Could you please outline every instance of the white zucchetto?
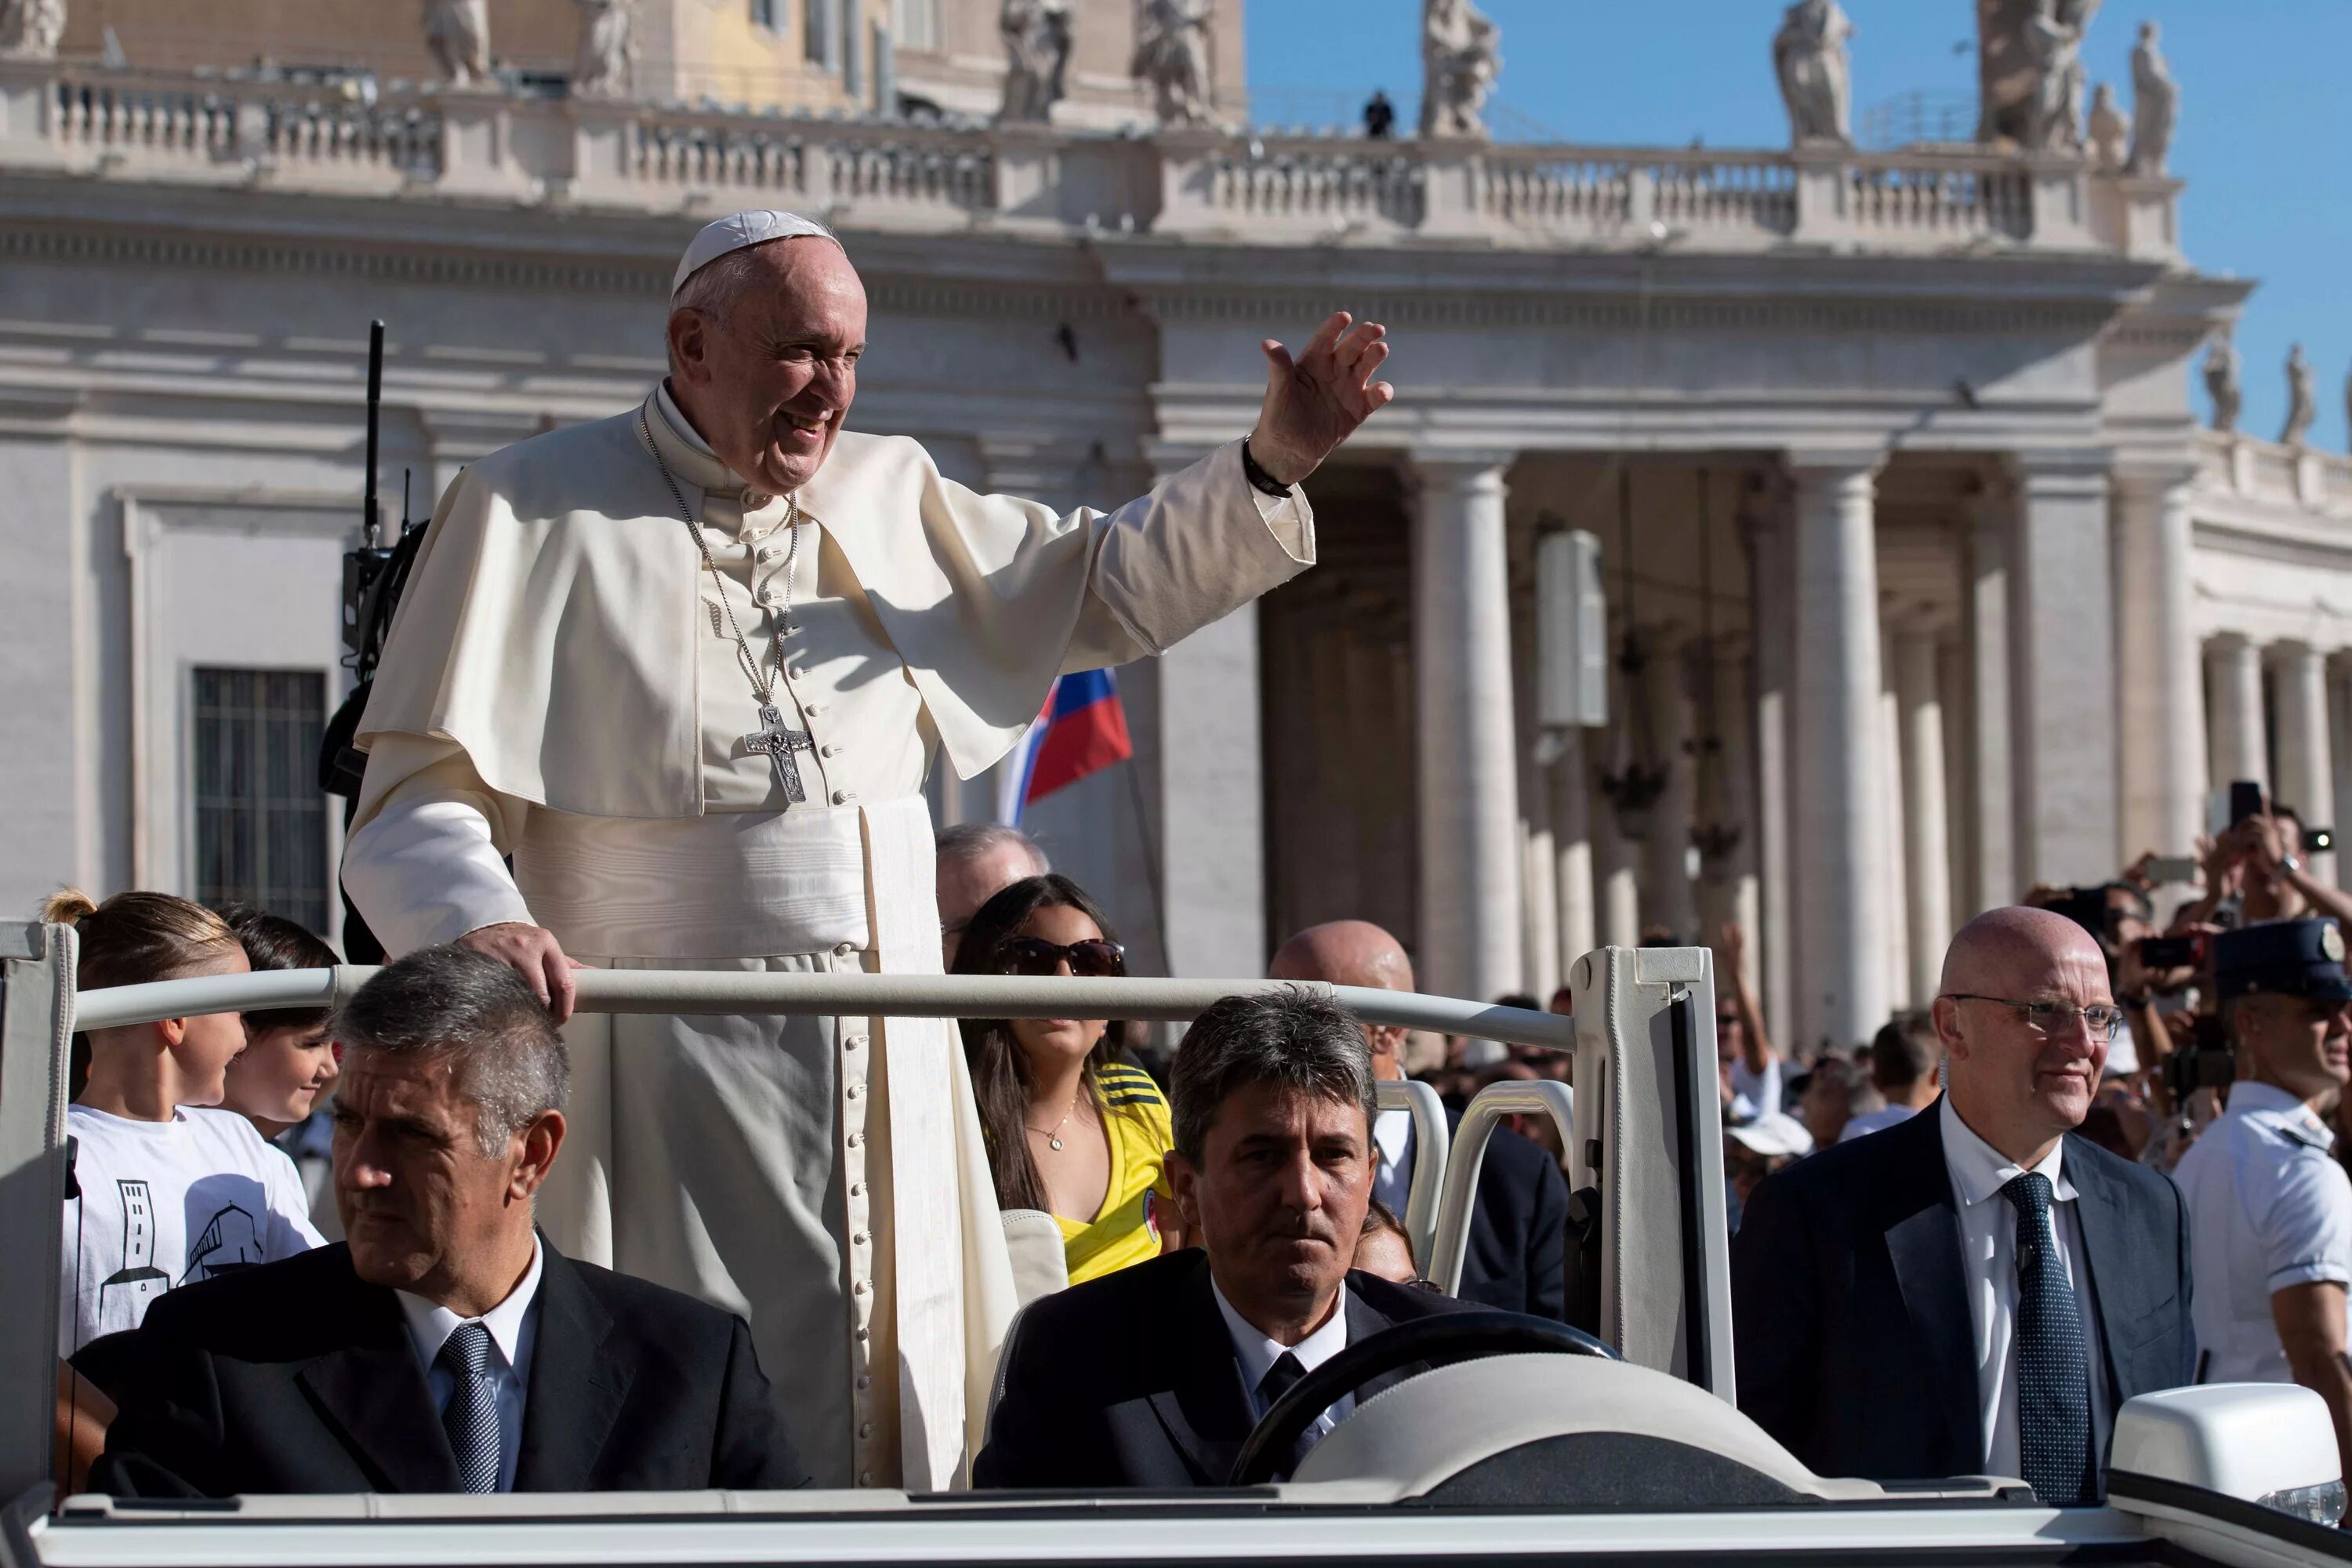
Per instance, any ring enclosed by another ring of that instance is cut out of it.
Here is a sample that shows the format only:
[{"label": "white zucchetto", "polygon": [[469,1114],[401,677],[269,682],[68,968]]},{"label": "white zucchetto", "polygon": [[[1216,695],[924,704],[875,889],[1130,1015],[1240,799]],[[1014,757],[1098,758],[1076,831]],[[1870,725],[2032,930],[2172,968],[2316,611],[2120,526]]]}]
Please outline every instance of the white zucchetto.
[{"label": "white zucchetto", "polygon": [[831,231],[820,224],[793,213],[773,210],[742,211],[709,224],[699,230],[686,250],[674,275],[672,289],[673,299],[693,273],[724,255],[773,241],[803,237],[824,237],[840,243]]}]

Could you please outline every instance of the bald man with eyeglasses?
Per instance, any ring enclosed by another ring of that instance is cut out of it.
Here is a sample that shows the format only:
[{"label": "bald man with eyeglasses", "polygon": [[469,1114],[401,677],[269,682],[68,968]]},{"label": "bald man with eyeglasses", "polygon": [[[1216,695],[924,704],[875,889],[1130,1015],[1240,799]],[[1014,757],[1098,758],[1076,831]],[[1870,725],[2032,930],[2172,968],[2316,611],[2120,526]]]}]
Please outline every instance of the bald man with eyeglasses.
[{"label": "bald man with eyeglasses", "polygon": [[1822,1152],[1768,1181],[1748,1200],[1731,1255],[1740,1407],[1819,1474],[1894,1480],[1980,1473],[2024,1479],[2053,1507],[2095,1503],[2114,1414],[2130,1396],[2194,1380],[2186,1207],[2168,1177],[2110,1154],[2074,1132],[2091,1106],[2111,1043],[2123,1023],[2098,945],[2078,924],[2049,911],[2020,907],[1992,910],[1963,927],[1948,950],[1933,1016],[1948,1087],[1934,1107],[1893,1128]]}]

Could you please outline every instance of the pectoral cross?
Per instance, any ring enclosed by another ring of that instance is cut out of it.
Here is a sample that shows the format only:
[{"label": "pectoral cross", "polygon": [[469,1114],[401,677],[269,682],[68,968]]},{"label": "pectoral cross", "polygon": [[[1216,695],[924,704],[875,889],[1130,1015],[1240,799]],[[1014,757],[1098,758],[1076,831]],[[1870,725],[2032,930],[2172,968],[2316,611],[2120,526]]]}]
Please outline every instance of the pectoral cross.
[{"label": "pectoral cross", "polygon": [[779,710],[773,705],[762,705],[759,710],[762,728],[740,738],[751,752],[767,754],[788,803],[803,803],[806,798],[801,775],[792,752],[798,751],[814,751],[814,743],[810,732],[787,729]]}]

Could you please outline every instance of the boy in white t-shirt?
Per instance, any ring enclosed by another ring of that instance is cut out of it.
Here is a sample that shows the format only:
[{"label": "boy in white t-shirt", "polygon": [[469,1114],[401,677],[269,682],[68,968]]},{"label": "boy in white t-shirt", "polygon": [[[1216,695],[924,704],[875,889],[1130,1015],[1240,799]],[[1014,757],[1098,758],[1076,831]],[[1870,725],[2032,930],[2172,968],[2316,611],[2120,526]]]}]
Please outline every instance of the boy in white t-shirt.
[{"label": "boy in white t-shirt", "polygon": [[[299,1176],[288,1156],[265,1142],[246,1118],[219,1109],[228,1067],[247,1042],[241,1016],[226,1013],[88,1032],[89,1076],[67,1113],[74,1151],[60,1272],[60,1353],[69,1356],[96,1338],[138,1326],[153,1300],[175,1286],[299,1253],[319,1245]],[[79,927],[78,984],[86,989],[173,978],[246,973],[250,964],[235,933],[214,911],[167,895],[132,892],[97,904],[69,891],[49,900],[45,918]]]}]

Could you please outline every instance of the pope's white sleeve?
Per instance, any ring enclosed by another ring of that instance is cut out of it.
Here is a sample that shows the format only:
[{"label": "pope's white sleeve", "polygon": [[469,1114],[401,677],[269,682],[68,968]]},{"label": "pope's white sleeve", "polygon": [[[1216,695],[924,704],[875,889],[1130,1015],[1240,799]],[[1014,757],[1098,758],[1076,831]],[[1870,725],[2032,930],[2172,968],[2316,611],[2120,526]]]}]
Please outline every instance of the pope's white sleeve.
[{"label": "pope's white sleeve", "polygon": [[1158,653],[1297,574],[1316,560],[1313,510],[1297,486],[1279,498],[1259,490],[1244,477],[1237,439],[1166,479],[1157,489],[1100,520],[1088,585],[1089,598],[1064,668],[1087,669]]},{"label": "pope's white sleeve", "polygon": [[520,828],[520,807],[497,796],[475,776],[462,752],[450,745],[446,755],[412,773],[385,796],[378,810],[346,840],[341,872],[343,888],[387,952],[395,956],[424,946],[445,943],[488,924],[535,923],[507,868],[493,826],[492,814],[517,818],[501,824],[509,841]]}]

